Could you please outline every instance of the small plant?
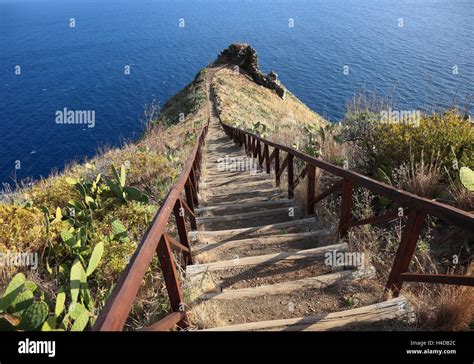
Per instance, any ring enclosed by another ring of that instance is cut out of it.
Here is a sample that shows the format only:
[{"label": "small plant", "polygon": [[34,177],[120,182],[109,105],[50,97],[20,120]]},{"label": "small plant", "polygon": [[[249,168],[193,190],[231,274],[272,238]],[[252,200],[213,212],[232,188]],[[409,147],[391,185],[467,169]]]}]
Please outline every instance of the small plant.
[{"label": "small plant", "polygon": [[267,124],[263,122],[258,121],[258,122],[253,123],[250,129],[246,129],[249,131],[257,135],[265,138],[267,135],[269,131],[269,128]]},{"label": "small plant", "polygon": [[111,166],[112,170],[113,178],[107,180],[107,184],[114,195],[124,202],[135,201],[144,203],[148,203],[148,196],[144,194],[140,191],[133,187],[126,186],[126,173],[125,168],[122,164],[120,176],[114,166],[114,165]]},{"label": "small plant", "polygon": [[[23,273],[16,274],[9,283],[0,300],[0,330],[30,331],[40,329],[44,331],[83,331],[89,323],[93,323],[95,303],[91,295],[87,280],[98,266],[104,251],[104,246],[102,242],[95,246],[89,259],[86,270],[84,266],[85,260],[81,257],[77,258],[69,269],[69,284],[70,302],[67,312],[65,311],[66,295],[66,288],[61,288],[57,295],[54,307],[44,292],[40,291],[35,283],[28,281]],[[61,273],[65,273],[68,269],[64,269]]]},{"label": "small plant", "polygon": [[463,186],[470,192],[474,192],[474,171],[472,170],[468,167],[461,167],[460,172],[460,181]]},{"label": "small plant", "polygon": [[470,168],[466,167],[461,167],[459,174],[459,178],[453,179],[450,174],[448,169],[445,167],[446,175],[448,176],[449,188],[448,190],[455,203],[459,208],[469,211],[474,211],[474,197],[472,181],[473,172]]},{"label": "small plant", "polygon": [[344,299],[346,305],[351,308],[356,307],[359,303],[359,299],[353,296],[346,296]]},{"label": "small plant", "polygon": [[40,327],[42,323],[46,320],[48,313],[48,305],[41,300],[35,300],[34,294],[37,289],[37,285],[30,281],[27,281],[23,273],[17,273],[12,279],[6,288],[0,300],[0,326],[2,330],[34,330]]},{"label": "small plant", "polygon": [[[54,306],[43,291],[42,293],[33,282],[27,281],[23,273],[16,274],[8,285],[0,301],[0,326],[8,330],[62,330],[81,331],[94,321],[96,304],[91,293],[88,280],[99,265],[104,253],[104,241],[99,241],[92,247],[89,237],[94,236],[94,223],[114,207],[134,201],[147,202],[149,198],[136,188],[126,186],[126,175],[125,168],[122,164],[120,175],[112,165],[112,178],[105,179],[99,174],[89,181],[68,178],[67,183],[75,187],[81,198],[69,201],[65,209],[57,208],[52,214],[47,207],[43,207],[49,249],[46,261],[46,270],[62,286],[58,293]],[[111,222],[111,234],[105,237],[105,241],[125,243],[130,242],[126,228],[117,218]],[[60,226],[60,244],[54,244],[51,238],[51,228],[54,224]],[[50,265],[51,259],[56,264]]]}]

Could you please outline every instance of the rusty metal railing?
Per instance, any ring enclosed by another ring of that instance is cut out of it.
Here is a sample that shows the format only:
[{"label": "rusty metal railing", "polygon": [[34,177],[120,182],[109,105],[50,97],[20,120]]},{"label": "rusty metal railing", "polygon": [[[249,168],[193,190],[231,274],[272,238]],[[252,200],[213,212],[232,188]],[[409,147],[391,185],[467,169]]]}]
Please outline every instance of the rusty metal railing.
[{"label": "rusty metal railing", "polygon": [[[158,331],[171,329],[176,325],[181,328],[185,328],[188,324],[181,286],[178,277],[175,261],[171,249],[179,250],[183,255],[185,265],[193,264],[191,249],[187,234],[186,214],[192,229],[197,229],[194,207],[198,205],[198,193],[202,153],[202,149],[209,126],[209,121],[200,132],[196,144],[186,162],[180,175],[161,206],[127,266],[113,290],[104,308],[100,313],[92,329],[94,331],[119,331],[123,329],[138,292],[141,283],[154,255],[157,254],[170,302],[171,312],[161,320],[145,329]],[[179,237],[179,241],[175,239],[166,232],[167,223],[173,213]]]}]

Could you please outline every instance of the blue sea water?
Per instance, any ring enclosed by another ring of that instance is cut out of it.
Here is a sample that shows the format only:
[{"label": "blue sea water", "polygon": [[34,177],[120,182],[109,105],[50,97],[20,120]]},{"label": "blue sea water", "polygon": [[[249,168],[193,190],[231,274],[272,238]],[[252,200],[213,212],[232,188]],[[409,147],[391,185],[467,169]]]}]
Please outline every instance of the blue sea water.
[{"label": "blue sea water", "polygon": [[[427,105],[450,106],[454,97],[460,102],[474,93],[474,0],[158,0],[100,1],[74,0],[21,2],[0,0],[0,182],[11,182],[14,174],[18,178],[47,176],[53,168],[61,169],[67,162],[94,155],[100,146],[114,146],[139,136],[142,129],[140,118],[145,107],[155,101],[161,105],[191,80],[199,69],[213,61],[219,52],[232,42],[248,42],[257,50],[263,71],[275,69],[283,83],[295,94],[317,112],[334,121],[342,117],[347,103],[356,92],[368,90],[393,96],[399,108],[414,109]],[[55,124],[55,112],[62,109],[95,111],[95,127]],[[125,65],[130,65],[131,75],[124,75]],[[69,27],[70,17],[75,19],[76,28]],[[16,65],[21,66],[21,75],[14,74]],[[349,65],[349,74],[344,76],[343,67]],[[178,27],[181,17],[185,22],[184,28]],[[21,169],[15,170],[16,161],[20,161]],[[456,65],[459,73],[452,73]],[[295,27],[289,27],[292,18]]]}]

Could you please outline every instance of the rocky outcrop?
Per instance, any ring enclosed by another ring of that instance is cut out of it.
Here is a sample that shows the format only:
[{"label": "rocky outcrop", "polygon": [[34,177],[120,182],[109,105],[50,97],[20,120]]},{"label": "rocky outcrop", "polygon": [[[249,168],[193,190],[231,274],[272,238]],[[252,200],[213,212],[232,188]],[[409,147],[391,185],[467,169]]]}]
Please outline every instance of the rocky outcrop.
[{"label": "rocky outcrop", "polygon": [[263,74],[259,69],[258,64],[258,59],[256,51],[250,46],[244,43],[233,43],[228,48],[221,52],[214,64],[216,66],[227,64],[232,65],[236,65],[243,71],[244,71],[258,84],[275,91],[282,99],[285,94],[285,90],[278,81],[276,73],[272,71],[267,75]]}]

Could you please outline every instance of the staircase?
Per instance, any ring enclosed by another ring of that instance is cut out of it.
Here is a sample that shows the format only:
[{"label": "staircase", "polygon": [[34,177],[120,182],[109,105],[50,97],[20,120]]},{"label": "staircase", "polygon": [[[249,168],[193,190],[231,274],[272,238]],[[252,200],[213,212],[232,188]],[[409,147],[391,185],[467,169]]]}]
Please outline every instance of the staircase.
[{"label": "staircase", "polygon": [[195,209],[198,229],[187,233],[192,242],[195,264],[187,266],[186,273],[195,286],[199,286],[200,293],[192,310],[191,317],[201,316],[194,325],[201,329],[217,331],[299,330],[368,329],[410,316],[410,309],[405,298],[401,297],[390,300],[383,300],[383,287],[375,278],[375,269],[366,263],[359,266],[332,266],[325,262],[327,254],[348,252],[348,244],[338,240],[337,233],[318,222],[314,216],[305,216],[293,198],[289,199],[286,192],[274,185],[274,177],[259,169],[253,171],[232,169],[230,164],[225,162],[233,161],[235,166],[249,165],[250,161],[243,151],[227,137],[221,127],[214,107],[212,107],[207,143],[203,158],[203,170],[199,193],[200,207]]},{"label": "staircase", "polygon": [[[398,296],[404,282],[414,282],[474,286],[474,276],[462,274],[436,274],[413,272],[409,269],[426,216],[433,216],[463,229],[472,230],[474,217],[468,212],[400,190],[355,172],[307,155],[287,146],[273,142],[221,122],[216,106],[211,77],[223,66],[206,68],[209,122],[201,130],[180,175],[166,197],[93,325],[92,331],[118,331],[123,330],[145,275],[155,254],[159,261],[170,304],[170,312],[158,321],[141,330],[164,331],[178,328],[220,331],[315,330],[394,330],[402,328],[412,319],[412,310],[404,297]],[[382,285],[376,277],[374,268],[360,259],[338,261],[339,257],[355,257],[346,241],[339,238],[347,236],[350,227],[393,221],[408,207],[408,213],[400,242],[386,284]],[[353,190],[355,186],[365,188],[392,201],[399,208],[364,220],[354,220],[352,213]],[[315,205],[332,194],[341,192],[341,201],[337,232],[313,217]],[[338,177],[339,181],[315,196],[316,167]],[[191,288],[186,300],[182,287],[176,258],[171,249],[182,253],[182,262]],[[293,198],[294,188],[302,179],[306,179],[305,210],[301,209]],[[231,168],[227,167],[254,166],[255,160],[245,155],[244,150],[266,168]],[[296,160],[305,165],[295,180],[294,165]],[[285,191],[278,186],[285,180],[288,186]],[[387,300],[384,292],[389,292],[395,298]],[[173,216],[175,225],[168,224]]]}]

